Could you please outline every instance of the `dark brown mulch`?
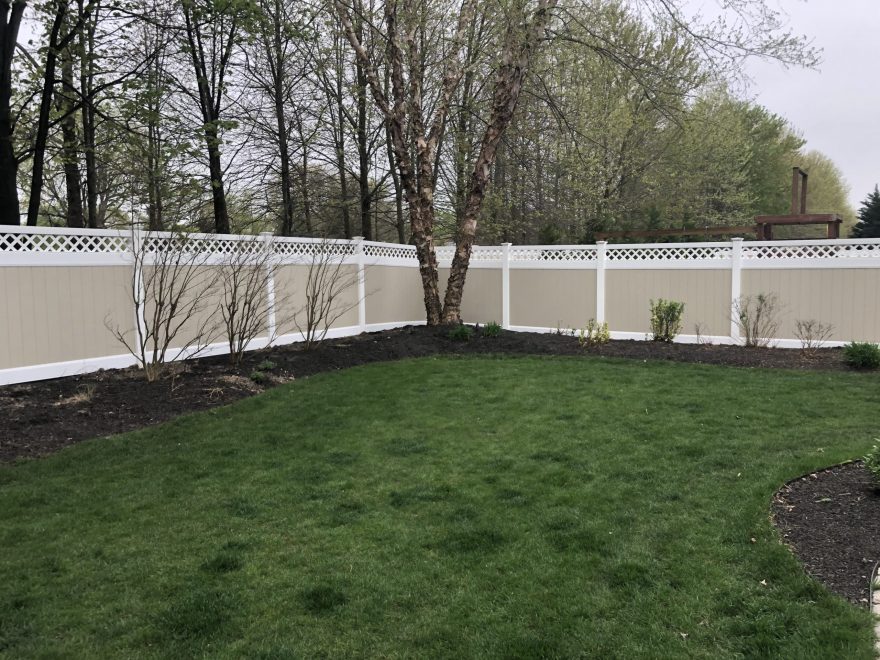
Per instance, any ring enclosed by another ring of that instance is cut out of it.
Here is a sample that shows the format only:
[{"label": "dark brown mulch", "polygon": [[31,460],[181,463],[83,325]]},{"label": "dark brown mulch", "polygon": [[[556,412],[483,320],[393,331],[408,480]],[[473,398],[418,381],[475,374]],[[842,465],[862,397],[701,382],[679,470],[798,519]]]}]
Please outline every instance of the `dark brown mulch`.
[{"label": "dark brown mulch", "polygon": [[[447,336],[447,328],[409,327],[326,342],[315,350],[305,351],[297,346],[284,346],[248,354],[239,370],[230,368],[227,357],[200,358],[176,365],[174,374],[150,385],[135,369],[106,371],[75,377],[0,387],[0,462],[45,455],[82,440],[119,433],[154,424],[185,413],[221,405],[252,395],[265,387],[318,373],[374,362],[441,354],[595,355],[643,360],[665,360],[751,367],[773,367],[803,369],[843,369],[840,349],[823,349],[810,359],[797,350],[773,349],[750,349],[728,346],[669,344],[640,341],[617,341],[583,352],[575,337],[552,334],[504,332],[498,337],[486,337],[479,332],[468,342],[452,342]],[[267,372],[272,381],[258,386],[248,378],[257,365],[267,359],[277,365]]]},{"label": "dark brown mulch", "polygon": [[875,487],[869,472],[859,461],[829,468],[800,478],[790,482],[777,492],[772,505],[773,518],[785,541],[804,565],[808,573],[835,593],[856,604],[867,607],[869,603],[871,572],[880,559],[880,492]]}]

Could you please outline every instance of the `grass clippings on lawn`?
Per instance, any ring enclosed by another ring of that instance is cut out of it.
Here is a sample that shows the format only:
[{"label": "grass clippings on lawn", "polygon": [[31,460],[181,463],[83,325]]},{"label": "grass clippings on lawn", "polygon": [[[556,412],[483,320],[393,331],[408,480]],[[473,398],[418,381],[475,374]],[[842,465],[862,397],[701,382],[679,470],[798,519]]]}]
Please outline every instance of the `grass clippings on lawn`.
[{"label": "grass clippings on lawn", "polygon": [[[768,522],[768,505],[775,490],[788,478],[865,453],[877,433],[878,379],[860,374],[774,371],[592,359],[536,358],[438,358],[374,365],[299,381],[246,400],[128,435],[82,443],[45,459],[0,467],[0,654],[12,658],[60,656],[91,657],[677,657],[874,658],[870,614],[833,595],[807,576]],[[835,392],[835,406],[818,405]]]}]

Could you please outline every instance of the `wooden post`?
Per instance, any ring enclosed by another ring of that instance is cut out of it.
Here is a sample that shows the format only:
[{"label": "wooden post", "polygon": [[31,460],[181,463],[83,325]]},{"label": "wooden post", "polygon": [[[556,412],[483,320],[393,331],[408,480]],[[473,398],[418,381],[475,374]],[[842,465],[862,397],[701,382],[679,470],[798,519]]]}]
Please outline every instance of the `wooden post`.
[{"label": "wooden post", "polygon": [[798,170],[801,175],[800,205],[800,214],[807,214],[807,195],[808,173]]}]

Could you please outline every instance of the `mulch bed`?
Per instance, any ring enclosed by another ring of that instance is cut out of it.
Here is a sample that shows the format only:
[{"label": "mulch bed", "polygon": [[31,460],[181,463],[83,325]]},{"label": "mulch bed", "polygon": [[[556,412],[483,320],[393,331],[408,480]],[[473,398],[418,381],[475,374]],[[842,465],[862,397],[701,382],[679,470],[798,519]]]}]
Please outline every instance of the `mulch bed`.
[{"label": "mulch bed", "polygon": [[773,518],[784,539],[812,577],[826,585],[830,590],[855,604],[865,607],[869,606],[871,573],[880,559],[880,493],[874,485],[869,471],[859,461],[832,467],[791,481],[777,492],[772,505]]},{"label": "mulch bed", "polygon": [[[659,360],[752,367],[807,369],[845,369],[840,349],[822,349],[810,358],[796,350],[707,345],[666,344],[642,341],[615,341],[587,350],[580,349],[576,337],[551,334],[503,332],[497,337],[487,337],[478,332],[467,342],[450,341],[447,329],[412,326],[393,330],[328,341],[308,352],[295,344],[249,353],[238,370],[231,367],[226,356],[201,358],[174,365],[170,374],[157,383],[147,383],[137,369],[110,370],[79,376],[0,387],[0,462],[43,456],[82,440],[120,433],[165,421],[181,414],[227,404],[277,384],[319,373],[369,363],[443,354],[594,355],[645,360]],[[261,362],[269,360],[276,366],[266,371],[268,382],[254,383],[249,377]]]},{"label": "mulch bed", "polygon": [[[498,337],[486,337],[478,330],[467,343],[449,340],[447,328],[409,327],[329,341],[308,352],[295,344],[248,353],[239,369],[231,367],[227,356],[200,358],[173,365],[163,379],[151,384],[134,368],[0,387],[0,463],[43,456],[80,441],[125,432],[164,421],[182,414],[227,404],[285,382],[319,373],[370,363],[444,354],[583,355],[763,368],[845,370],[840,349],[823,349],[808,357],[798,350],[709,345],[666,344],[646,341],[617,341],[583,350],[574,336],[503,331]],[[779,491],[773,505],[774,519],[788,542],[813,576],[850,601],[864,605],[868,594],[868,573],[880,555],[880,495],[869,488],[867,471],[857,463],[834,468],[794,481]],[[257,384],[249,376],[258,369],[268,378]]]}]

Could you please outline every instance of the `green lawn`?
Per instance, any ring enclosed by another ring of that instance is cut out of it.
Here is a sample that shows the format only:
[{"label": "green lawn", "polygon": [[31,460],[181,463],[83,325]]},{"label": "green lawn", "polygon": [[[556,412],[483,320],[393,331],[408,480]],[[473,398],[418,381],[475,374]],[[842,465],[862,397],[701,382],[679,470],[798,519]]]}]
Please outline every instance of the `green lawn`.
[{"label": "green lawn", "polygon": [[862,374],[803,373],[589,359],[441,358],[369,366],[306,379],[225,408],[190,416],[146,431],[80,444],[48,459],[0,467],[0,655],[7,657],[201,657],[257,658],[376,657],[684,657],[873,658],[870,616],[813,583],[779,541],[767,518],[771,495],[782,482],[807,471],[864,454],[879,433],[880,377]]}]

